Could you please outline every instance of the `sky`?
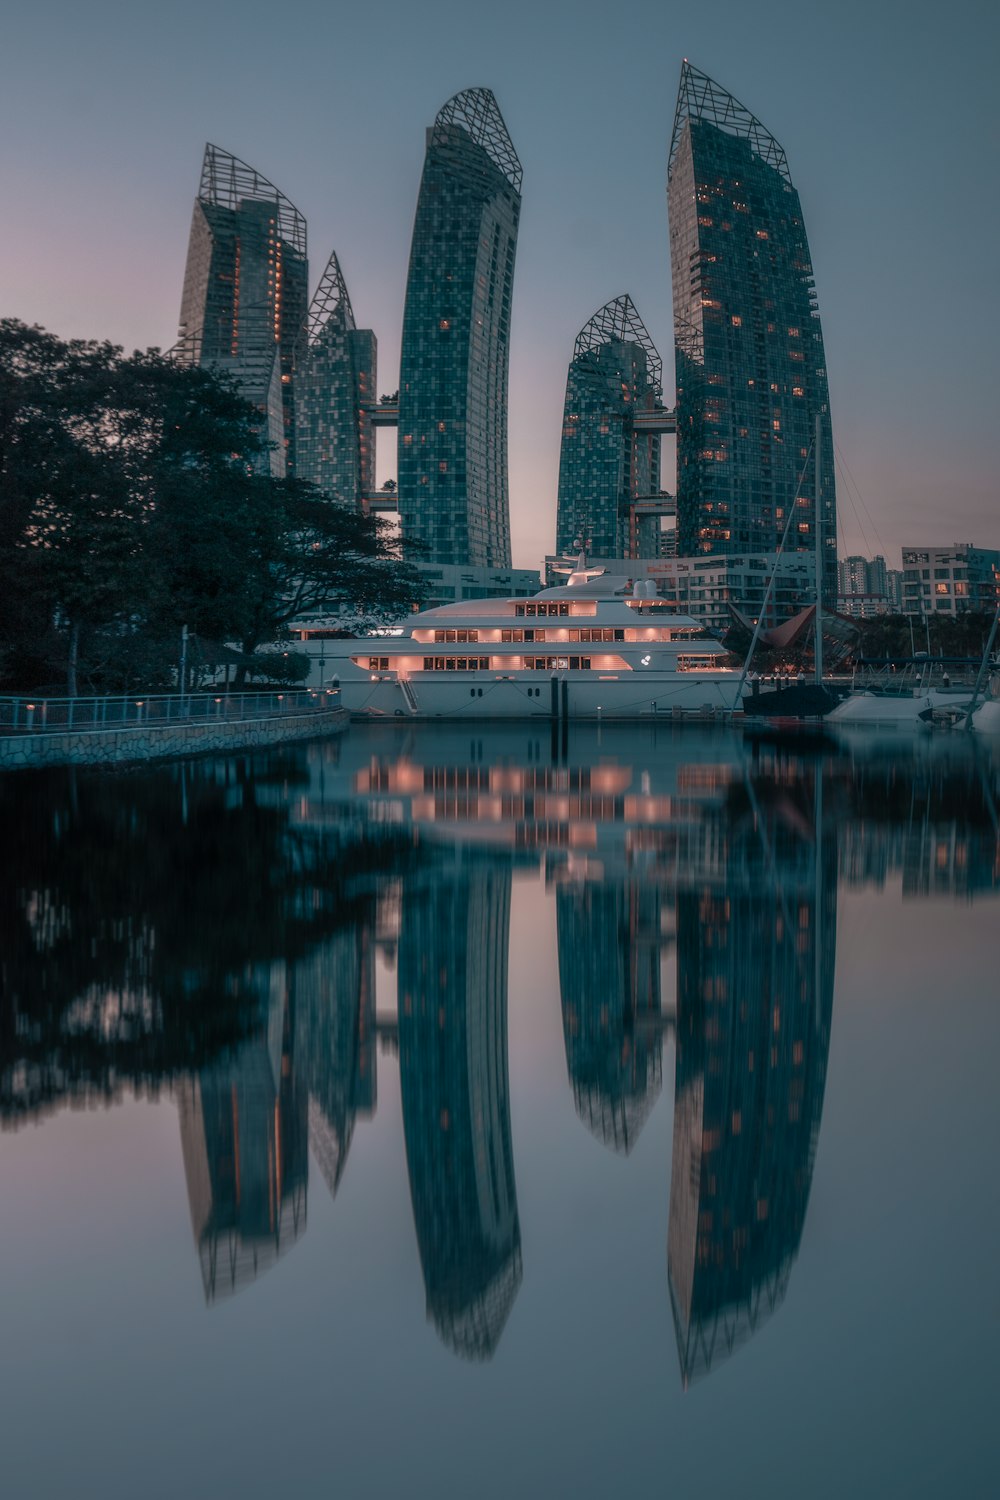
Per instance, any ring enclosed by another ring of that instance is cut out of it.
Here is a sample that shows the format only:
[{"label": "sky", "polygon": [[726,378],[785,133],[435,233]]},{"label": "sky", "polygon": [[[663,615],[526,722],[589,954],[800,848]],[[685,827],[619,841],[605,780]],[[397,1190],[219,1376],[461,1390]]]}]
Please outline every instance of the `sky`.
[{"label": "sky", "polygon": [[[992,440],[996,419],[1000,196],[997,192],[999,9],[994,0],[845,0],[819,8],[800,0],[716,0],[709,6],[647,0],[616,8],[601,0],[383,0],[377,5],[309,0],[174,0],[170,6],[135,0],[35,0],[31,7],[0,3],[0,184],[10,224],[0,247],[0,315],[39,323],[64,337],[108,338],[127,347],[170,346],[176,335],[189,224],[206,140],[234,153],[269,177],[308,218],[312,285],[336,248],[358,323],[378,334],[380,391],[395,391],[409,243],[428,127],[443,102],[464,87],[493,89],[525,171],[512,317],[509,421],[513,563],[533,568],[554,545],[559,440],[566,371],[577,332],[608,299],[629,292],[664,359],[665,400],[672,402],[672,323],[665,178],[680,64],[685,56],[751,108],[784,146],[803,207],[822,317],[837,457],[840,553],[883,553],[898,568],[900,546],[968,542],[1000,548],[1000,509]],[[380,480],[395,472],[392,431],[379,438]],[[665,443],[665,485],[673,490],[673,452]]]}]

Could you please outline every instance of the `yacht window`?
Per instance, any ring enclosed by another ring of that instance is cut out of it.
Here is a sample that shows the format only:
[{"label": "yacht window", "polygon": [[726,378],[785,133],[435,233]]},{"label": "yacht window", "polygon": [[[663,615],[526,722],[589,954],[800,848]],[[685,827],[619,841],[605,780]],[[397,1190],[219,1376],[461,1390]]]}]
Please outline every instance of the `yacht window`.
[{"label": "yacht window", "polygon": [[519,615],[523,614],[529,617],[563,617],[569,614],[569,603],[557,602],[542,602],[538,603],[528,603],[523,606],[515,605],[515,614]]}]

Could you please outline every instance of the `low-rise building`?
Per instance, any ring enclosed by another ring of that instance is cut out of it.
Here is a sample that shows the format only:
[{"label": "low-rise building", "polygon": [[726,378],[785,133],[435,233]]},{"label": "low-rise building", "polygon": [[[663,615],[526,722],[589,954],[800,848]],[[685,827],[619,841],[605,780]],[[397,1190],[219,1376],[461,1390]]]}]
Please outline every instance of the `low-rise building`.
[{"label": "low-rise building", "polygon": [[1000,550],[980,548],[968,543],[948,547],[902,548],[903,576],[902,611],[909,614],[947,613],[953,615],[974,611],[993,612],[1000,594]]}]

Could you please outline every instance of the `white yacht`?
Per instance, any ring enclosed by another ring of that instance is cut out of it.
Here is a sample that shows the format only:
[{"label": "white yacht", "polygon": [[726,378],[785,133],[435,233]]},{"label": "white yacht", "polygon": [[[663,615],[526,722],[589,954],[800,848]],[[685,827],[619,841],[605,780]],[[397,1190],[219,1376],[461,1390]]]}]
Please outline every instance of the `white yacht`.
[{"label": "white yacht", "polygon": [[[529,598],[481,599],[443,605],[414,615],[397,633],[323,642],[325,686],[338,678],[344,707],[353,714],[374,717],[474,719],[557,718],[613,720],[730,714],[740,706],[741,670],[719,664],[726,656],[725,647],[690,616],[678,614],[655,594],[653,585],[586,568],[582,557],[566,582]],[[301,631],[302,644],[315,656],[308,629]]]},{"label": "white yacht", "polygon": [[963,723],[973,700],[973,689],[971,685],[932,686],[925,680],[915,687],[906,687],[897,692],[857,689],[849,694],[825,716],[824,724],[833,728],[871,728],[897,730],[929,730],[934,728],[951,727]]},{"label": "white yacht", "polygon": [[994,674],[989,679],[984,698],[974,710],[970,727],[975,731],[982,734],[996,735],[1000,734],[1000,675]]}]

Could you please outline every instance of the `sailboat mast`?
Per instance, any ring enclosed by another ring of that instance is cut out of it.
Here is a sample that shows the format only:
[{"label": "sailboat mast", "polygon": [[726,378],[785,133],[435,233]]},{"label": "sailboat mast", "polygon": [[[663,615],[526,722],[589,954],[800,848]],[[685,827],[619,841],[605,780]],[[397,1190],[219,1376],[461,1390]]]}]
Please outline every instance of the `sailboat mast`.
[{"label": "sailboat mast", "polygon": [[815,561],[816,579],[815,638],[815,680],[817,686],[822,686],[823,674],[822,597],[823,562],[822,519],[822,412],[818,410],[815,420],[814,451],[815,466],[814,511]]}]

